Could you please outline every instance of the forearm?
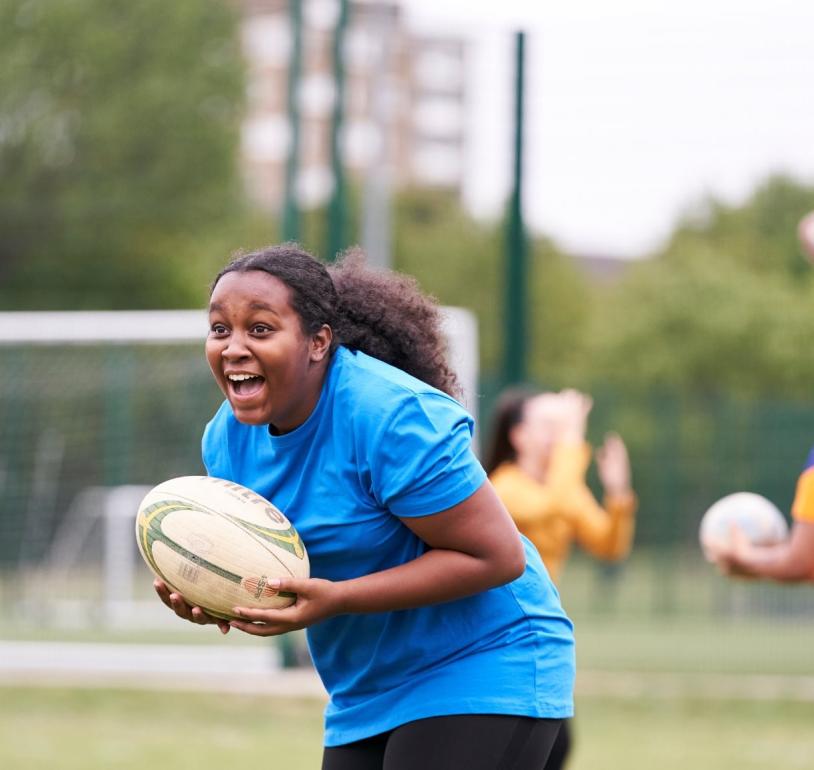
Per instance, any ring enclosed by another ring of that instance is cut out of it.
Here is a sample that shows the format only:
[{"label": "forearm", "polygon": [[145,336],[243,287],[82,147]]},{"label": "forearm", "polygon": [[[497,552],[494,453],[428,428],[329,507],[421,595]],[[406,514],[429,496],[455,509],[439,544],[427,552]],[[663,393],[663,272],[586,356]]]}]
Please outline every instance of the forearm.
[{"label": "forearm", "polygon": [[239,608],[240,621],[232,621],[231,625],[253,635],[269,636],[309,626],[338,614],[387,612],[440,603],[475,594],[510,581],[521,575],[525,568],[525,552],[519,533],[489,483],[485,481],[479,489],[463,501],[437,514],[402,518],[403,522],[428,549],[419,557],[389,569],[342,581],[334,581],[318,578],[303,579],[283,578],[271,582],[274,588],[296,594],[298,600],[289,607],[273,610],[251,610]]},{"label": "forearm", "polygon": [[624,495],[606,495],[604,509],[598,504],[588,490],[585,490],[580,504],[575,506],[577,525],[577,540],[585,550],[598,558],[610,561],[620,560],[628,556],[632,543],[635,525],[636,497],[631,493]]},{"label": "forearm", "polygon": [[343,581],[337,585],[340,594],[339,609],[340,613],[372,613],[407,609],[444,602],[472,595],[511,581],[522,574],[525,564],[516,558],[488,559],[453,550],[431,549],[417,559],[390,569]]},{"label": "forearm", "polygon": [[814,572],[813,558],[801,558],[789,540],[772,546],[753,546],[731,557],[731,563],[737,573],[755,577],[760,577],[785,582],[795,582],[811,578]]},{"label": "forearm", "polygon": [[576,486],[584,484],[591,456],[590,446],[581,438],[558,442],[553,450],[546,480],[546,485],[557,495],[566,494]]},{"label": "forearm", "polygon": [[633,540],[635,528],[635,515],[638,504],[635,494],[629,489],[607,494],[604,500],[605,509],[611,521],[611,532],[608,538],[608,559],[617,560],[625,558],[629,555]]}]

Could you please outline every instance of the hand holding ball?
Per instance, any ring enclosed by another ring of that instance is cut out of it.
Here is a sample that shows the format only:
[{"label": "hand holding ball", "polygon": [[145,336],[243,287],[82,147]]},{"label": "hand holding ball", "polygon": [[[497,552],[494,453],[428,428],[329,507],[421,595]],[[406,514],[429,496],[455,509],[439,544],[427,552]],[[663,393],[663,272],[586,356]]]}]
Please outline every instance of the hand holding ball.
[{"label": "hand holding ball", "polygon": [[310,570],[307,553],[300,537],[286,517],[266,499],[243,486],[215,477],[188,476],[171,479],[155,487],[146,495],[139,508],[136,520],[136,538],[143,558],[155,575],[190,604],[199,607],[213,617],[228,620],[234,618],[233,608],[276,609],[288,606],[296,600],[295,595],[278,592],[272,581],[284,577],[308,578]]},{"label": "hand holding ball", "polygon": [[699,531],[699,541],[705,556],[709,561],[717,561],[720,554],[730,552],[737,546],[736,537],[741,536],[751,545],[769,545],[783,541],[788,537],[788,526],[780,510],[770,501],[760,495],[748,492],[739,492],[722,497],[707,510],[702,518]]}]

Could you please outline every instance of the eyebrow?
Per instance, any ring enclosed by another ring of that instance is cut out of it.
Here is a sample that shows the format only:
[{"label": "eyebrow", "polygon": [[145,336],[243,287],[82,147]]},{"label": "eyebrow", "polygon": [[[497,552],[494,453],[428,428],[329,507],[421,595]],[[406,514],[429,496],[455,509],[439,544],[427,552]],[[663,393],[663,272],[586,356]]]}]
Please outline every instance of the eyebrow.
[{"label": "eyebrow", "polygon": [[250,304],[250,309],[255,310],[262,310],[271,312],[277,315],[277,312],[275,308],[262,302],[256,301]]},{"label": "eyebrow", "polygon": [[[273,307],[265,303],[259,301],[255,301],[249,304],[249,309],[256,310],[267,311],[279,316],[278,311]],[[222,303],[214,302],[209,305],[209,312],[222,312],[224,309]]]}]

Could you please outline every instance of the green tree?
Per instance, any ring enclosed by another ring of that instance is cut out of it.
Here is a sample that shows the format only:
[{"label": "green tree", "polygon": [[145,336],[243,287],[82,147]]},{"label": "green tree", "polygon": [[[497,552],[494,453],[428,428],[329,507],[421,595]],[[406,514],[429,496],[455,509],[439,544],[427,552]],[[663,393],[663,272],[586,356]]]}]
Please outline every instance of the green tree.
[{"label": "green tree", "polygon": [[566,254],[547,238],[537,237],[532,241],[530,271],[530,327],[529,372],[533,379],[550,387],[584,384],[586,347],[588,341],[589,327],[599,293],[597,287],[592,287],[576,266],[573,258]]},{"label": "green tree", "polygon": [[592,367],[588,377],[595,382],[614,382],[628,389],[645,390],[660,387],[690,392],[721,392],[750,396],[778,396],[811,398],[810,384],[814,378],[814,358],[808,352],[814,331],[814,275],[801,255],[795,229],[800,216],[814,206],[814,191],[789,179],[775,177],[762,184],[742,207],[731,207],[715,201],[707,202],[702,216],[682,222],[662,252],[630,269],[626,280],[608,292],[592,316],[585,365]]},{"label": "green tree", "polygon": [[803,256],[797,236],[797,225],[802,216],[814,208],[814,189],[785,176],[773,175],[760,184],[743,205],[726,204],[713,198],[706,199],[680,221],[667,245],[657,256],[673,261],[705,254],[714,259],[727,259],[748,270],[766,274],[788,273],[797,277],[808,277],[810,268]]},{"label": "green tree", "polygon": [[[482,372],[491,380],[500,380],[504,334],[503,288],[505,277],[505,231],[503,222],[479,222],[464,212],[454,196],[442,191],[413,190],[402,193],[397,200],[395,210],[394,265],[397,270],[416,276],[423,288],[444,304],[466,307],[474,312],[478,321]],[[553,383],[570,378],[583,346],[590,315],[592,292],[571,260],[548,239],[538,237],[531,240],[529,266],[529,373],[534,378]]]},{"label": "green tree", "polygon": [[0,302],[7,307],[125,307],[183,305],[201,290],[190,283],[186,262],[198,255],[209,234],[227,219],[239,216],[242,197],[236,166],[238,133],[245,87],[237,34],[237,8],[220,0],[142,0],[133,4],[116,0],[8,0],[0,5]]},{"label": "green tree", "polygon": [[424,290],[436,297],[443,304],[464,307],[473,311],[478,319],[482,369],[493,370],[499,365],[500,306],[499,302],[502,273],[500,258],[502,243],[499,230],[495,225],[475,221],[463,211],[454,196],[446,192],[416,189],[403,192],[396,198],[394,211],[393,268],[416,277]]}]

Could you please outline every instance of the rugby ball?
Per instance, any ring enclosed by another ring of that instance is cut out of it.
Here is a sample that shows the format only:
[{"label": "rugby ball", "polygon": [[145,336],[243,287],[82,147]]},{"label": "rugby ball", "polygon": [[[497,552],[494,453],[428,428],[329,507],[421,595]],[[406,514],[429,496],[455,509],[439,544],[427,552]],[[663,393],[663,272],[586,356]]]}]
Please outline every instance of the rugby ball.
[{"label": "rugby ball", "polygon": [[246,487],[223,479],[203,476],[185,476],[168,480],[150,490],[140,504],[136,519],[136,536],[140,552],[152,572],[193,606],[198,606],[214,617],[228,620],[235,617],[232,611],[235,606],[262,609],[282,608],[293,603],[296,595],[278,591],[268,584],[270,579],[282,577],[308,578],[309,560],[303,542],[287,518],[270,502]]},{"label": "rugby ball", "polygon": [[705,555],[710,558],[707,548],[708,544],[729,547],[732,543],[732,529],[733,525],[739,529],[753,545],[769,545],[787,539],[789,530],[787,523],[781,512],[771,501],[760,495],[748,492],[738,492],[726,496],[717,501],[705,512],[700,523],[699,540]]}]

